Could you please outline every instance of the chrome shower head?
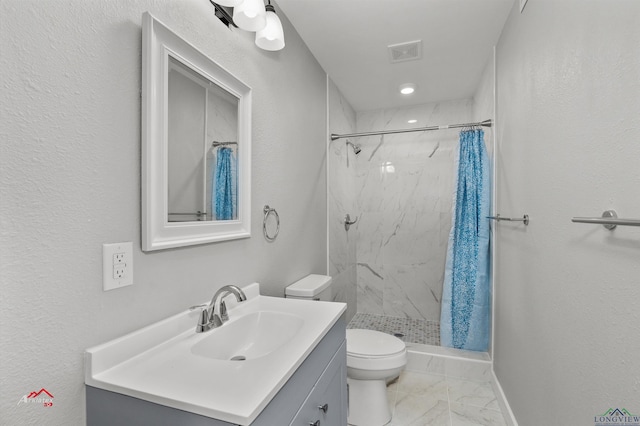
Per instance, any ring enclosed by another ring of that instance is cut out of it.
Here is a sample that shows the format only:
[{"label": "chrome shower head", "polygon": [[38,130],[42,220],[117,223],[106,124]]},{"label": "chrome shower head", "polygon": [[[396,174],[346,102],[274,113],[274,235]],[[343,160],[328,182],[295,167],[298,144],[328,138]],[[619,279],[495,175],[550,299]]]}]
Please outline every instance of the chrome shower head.
[{"label": "chrome shower head", "polygon": [[347,145],[351,145],[351,146],[353,149],[355,154],[357,155],[361,152],[361,148],[360,145],[354,144],[351,141],[347,140],[346,143]]}]

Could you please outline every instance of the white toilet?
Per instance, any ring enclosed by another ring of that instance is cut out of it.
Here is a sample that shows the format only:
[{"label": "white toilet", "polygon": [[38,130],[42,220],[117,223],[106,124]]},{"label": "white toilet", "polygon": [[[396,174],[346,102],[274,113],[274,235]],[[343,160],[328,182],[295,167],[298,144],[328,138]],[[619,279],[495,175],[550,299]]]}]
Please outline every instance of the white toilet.
[{"label": "white toilet", "polygon": [[[355,426],[382,426],[390,422],[391,418],[387,397],[386,384],[388,380],[397,377],[405,366],[407,361],[406,347],[403,341],[386,333],[371,330],[350,329],[346,330],[347,347],[347,376],[349,388],[349,407],[348,424]],[[292,298],[325,301],[332,301],[331,276],[311,274],[285,288],[285,297]]]}]

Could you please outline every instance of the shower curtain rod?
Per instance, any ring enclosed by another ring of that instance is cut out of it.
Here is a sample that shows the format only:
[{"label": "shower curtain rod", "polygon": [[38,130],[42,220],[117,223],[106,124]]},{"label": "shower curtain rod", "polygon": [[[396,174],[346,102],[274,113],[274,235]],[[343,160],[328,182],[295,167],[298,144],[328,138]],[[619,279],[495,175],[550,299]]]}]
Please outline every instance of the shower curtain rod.
[{"label": "shower curtain rod", "polygon": [[400,133],[415,132],[449,129],[453,128],[476,127],[492,127],[492,119],[488,119],[481,122],[461,124],[456,124],[440,126],[433,126],[410,129],[388,130],[368,132],[345,134],[331,134],[331,141],[343,138],[354,137],[368,136],[390,134]]}]

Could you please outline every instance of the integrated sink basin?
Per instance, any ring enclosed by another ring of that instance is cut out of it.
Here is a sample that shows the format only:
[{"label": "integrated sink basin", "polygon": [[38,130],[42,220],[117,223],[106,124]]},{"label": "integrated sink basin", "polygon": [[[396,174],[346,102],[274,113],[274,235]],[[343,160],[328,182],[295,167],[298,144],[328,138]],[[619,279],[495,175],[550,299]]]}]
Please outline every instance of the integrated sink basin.
[{"label": "integrated sink basin", "polygon": [[271,311],[259,311],[246,314],[226,323],[222,326],[204,333],[203,339],[191,347],[191,352],[196,355],[223,361],[242,361],[251,360],[265,356],[277,350],[292,340],[301,329],[304,324],[304,319],[300,316],[287,313]]},{"label": "integrated sink basin", "polygon": [[235,424],[250,425],[284,385],[346,310],[344,303],[319,302],[263,296],[259,294],[259,285],[255,283],[243,288],[248,300],[239,303],[232,297],[226,298],[229,320],[221,326],[202,333],[196,333],[196,326],[201,313],[200,309],[188,310],[112,341],[85,350],[85,383],[90,386]]}]

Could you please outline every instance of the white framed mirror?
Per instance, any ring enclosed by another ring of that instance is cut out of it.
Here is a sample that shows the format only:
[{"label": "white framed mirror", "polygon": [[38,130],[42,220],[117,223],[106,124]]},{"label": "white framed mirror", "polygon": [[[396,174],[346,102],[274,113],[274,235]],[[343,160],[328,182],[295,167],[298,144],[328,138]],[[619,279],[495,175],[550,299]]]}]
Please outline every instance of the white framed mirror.
[{"label": "white framed mirror", "polygon": [[250,237],[251,88],[230,73],[146,12],[142,18],[143,37],[142,58],[142,250],[149,251]]}]

